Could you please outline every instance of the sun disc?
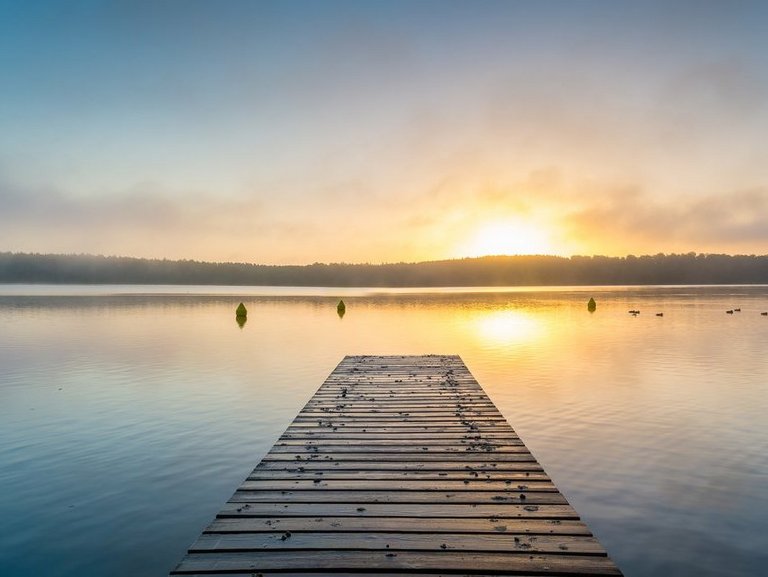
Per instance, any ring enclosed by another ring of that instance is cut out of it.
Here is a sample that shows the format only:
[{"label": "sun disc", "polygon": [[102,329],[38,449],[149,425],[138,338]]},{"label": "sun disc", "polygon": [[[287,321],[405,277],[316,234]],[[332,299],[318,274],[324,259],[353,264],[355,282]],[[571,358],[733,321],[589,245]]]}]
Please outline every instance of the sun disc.
[{"label": "sun disc", "polygon": [[481,227],[468,243],[465,251],[467,256],[506,255],[545,254],[551,251],[549,241],[545,232],[537,226],[523,222],[508,221],[491,223]]}]

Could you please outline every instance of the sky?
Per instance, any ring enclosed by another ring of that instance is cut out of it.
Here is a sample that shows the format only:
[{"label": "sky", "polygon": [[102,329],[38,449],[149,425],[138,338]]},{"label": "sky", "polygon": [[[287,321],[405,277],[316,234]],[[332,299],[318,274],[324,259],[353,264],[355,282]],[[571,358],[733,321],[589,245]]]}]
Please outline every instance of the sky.
[{"label": "sky", "polygon": [[0,0],[0,251],[95,254],[276,264],[419,261],[493,254],[598,254],[616,256],[680,252],[768,254],[768,3],[743,1],[410,1],[204,2],[192,0],[68,1]]}]

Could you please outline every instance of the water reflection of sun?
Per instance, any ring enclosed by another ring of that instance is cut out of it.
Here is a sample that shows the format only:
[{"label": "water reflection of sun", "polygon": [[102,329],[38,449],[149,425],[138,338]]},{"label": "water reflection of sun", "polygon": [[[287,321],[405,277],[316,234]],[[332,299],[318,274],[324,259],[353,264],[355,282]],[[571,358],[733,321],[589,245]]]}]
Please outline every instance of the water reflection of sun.
[{"label": "water reflection of sun", "polygon": [[534,340],[542,335],[544,328],[534,315],[518,310],[503,310],[479,314],[476,318],[474,323],[478,336],[488,344],[499,345],[506,345],[519,344]]}]

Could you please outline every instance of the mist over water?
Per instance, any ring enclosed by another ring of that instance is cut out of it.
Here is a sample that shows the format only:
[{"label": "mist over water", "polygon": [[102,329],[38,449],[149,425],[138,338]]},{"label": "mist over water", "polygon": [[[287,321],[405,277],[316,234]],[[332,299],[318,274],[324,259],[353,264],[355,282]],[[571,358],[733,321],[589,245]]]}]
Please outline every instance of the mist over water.
[{"label": "mist over water", "polygon": [[[768,365],[765,361],[768,339],[768,287],[636,287],[490,290],[395,290],[198,287],[0,287],[0,566],[2,576],[166,575],[345,354],[458,354],[628,577],[758,575],[768,563],[763,537],[768,533]],[[240,300],[248,307],[248,321],[240,328],[234,314]],[[595,313],[586,311],[590,296],[598,302]],[[342,318],[336,311],[341,297],[347,306]]]}]

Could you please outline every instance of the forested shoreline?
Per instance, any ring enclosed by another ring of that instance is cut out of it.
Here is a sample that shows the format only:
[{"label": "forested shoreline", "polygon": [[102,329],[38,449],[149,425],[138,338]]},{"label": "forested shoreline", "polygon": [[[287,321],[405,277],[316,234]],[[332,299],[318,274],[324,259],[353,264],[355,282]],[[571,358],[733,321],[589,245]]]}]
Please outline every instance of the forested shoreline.
[{"label": "forested shoreline", "polygon": [[421,287],[454,286],[512,286],[694,284],[768,284],[768,255],[680,254],[664,254],[620,257],[588,256],[559,257],[555,256],[496,256],[412,263],[371,264],[321,263],[306,265],[264,265],[244,263],[227,263],[106,256],[18,253],[4,252],[0,254],[0,283],[107,284],[170,284],[211,285]]}]

